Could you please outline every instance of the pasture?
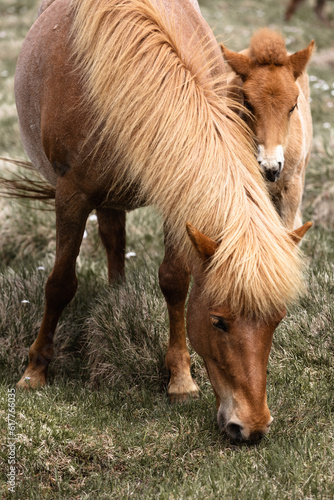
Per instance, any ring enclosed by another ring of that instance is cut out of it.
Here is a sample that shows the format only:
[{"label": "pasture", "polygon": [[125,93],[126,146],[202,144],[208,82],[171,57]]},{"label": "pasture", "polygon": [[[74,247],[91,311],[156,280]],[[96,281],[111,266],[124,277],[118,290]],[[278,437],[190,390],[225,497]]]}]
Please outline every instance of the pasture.
[{"label": "pasture", "polygon": [[[169,404],[166,394],[168,374],[164,367],[168,330],[165,302],[159,288],[157,274],[163,255],[162,222],[152,208],[131,212],[127,218],[127,284],[108,287],[105,255],[99,241],[94,213],[89,219],[78,262],[79,287],[76,297],[61,317],[56,338],[55,356],[49,368],[47,388],[29,394],[16,391],[14,421],[15,455],[11,454],[8,420],[9,410],[14,408],[8,395],[22,374],[27,362],[28,349],[35,338],[43,312],[45,279],[52,268],[55,249],[55,227],[52,206],[0,198],[0,404],[1,466],[0,476],[1,498],[94,498],[200,499],[204,498],[249,499],[330,499],[334,497],[333,448],[334,228],[334,55],[333,32],[315,17],[310,1],[305,2],[288,24],[283,22],[285,3],[276,1],[244,0],[206,0],[201,2],[202,13],[220,40],[233,51],[245,48],[256,28],[267,26],[283,32],[289,52],[305,48],[314,37],[317,48],[309,67],[314,128],[314,144],[307,173],[303,205],[303,220],[314,220],[314,225],[302,245],[306,266],[307,293],[290,311],[275,333],[268,368],[268,404],[274,419],[270,433],[256,446],[235,446],[220,432],[217,427],[214,396],[201,361],[192,351],[192,373],[201,390],[200,399],[173,406]],[[16,59],[25,35],[36,17],[39,1],[2,0],[0,7],[0,156],[26,158],[20,140],[13,93],[13,83]],[[8,491],[9,457],[15,462],[15,492]],[[329,18],[334,19],[333,6],[328,2]]]}]

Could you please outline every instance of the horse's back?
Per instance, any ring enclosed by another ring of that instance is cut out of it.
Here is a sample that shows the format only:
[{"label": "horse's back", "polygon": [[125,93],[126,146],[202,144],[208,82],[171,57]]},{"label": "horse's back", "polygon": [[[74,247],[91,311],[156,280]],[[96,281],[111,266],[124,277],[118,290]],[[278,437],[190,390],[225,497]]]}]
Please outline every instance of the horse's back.
[{"label": "horse's back", "polygon": [[[73,12],[70,0],[43,0],[41,7],[41,13],[25,39],[18,61],[15,80],[15,92],[22,142],[29,157],[34,165],[52,185],[56,184],[58,175],[64,175],[69,164],[73,167],[73,163],[79,164],[82,158],[87,158],[87,149],[83,152],[82,147],[88,134],[89,113],[82,103],[84,99],[81,80],[83,75],[79,75],[74,66],[70,34],[73,21]],[[196,0],[164,0],[163,3],[157,0],[157,9],[164,8],[165,15],[178,17],[183,24],[180,33],[185,50],[185,57],[191,59],[195,49],[203,38],[210,44],[217,71],[224,72],[224,64],[219,47],[209,27],[200,14]]]}]

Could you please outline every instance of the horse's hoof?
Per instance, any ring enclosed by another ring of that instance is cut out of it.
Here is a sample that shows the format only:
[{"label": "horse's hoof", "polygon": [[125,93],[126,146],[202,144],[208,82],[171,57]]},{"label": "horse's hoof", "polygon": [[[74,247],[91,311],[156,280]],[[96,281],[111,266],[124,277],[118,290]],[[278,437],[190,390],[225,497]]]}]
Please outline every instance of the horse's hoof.
[{"label": "horse's hoof", "polygon": [[191,399],[195,399],[199,397],[199,388],[197,384],[191,379],[187,384],[182,384],[177,385],[174,381],[174,383],[170,382],[167,392],[169,399],[172,404],[186,402]]},{"label": "horse's hoof", "polygon": [[168,397],[171,404],[185,403],[192,399],[198,399],[199,397],[199,391],[193,391],[193,392],[173,394],[168,393]]},{"label": "horse's hoof", "polygon": [[41,388],[45,386],[46,384],[46,378],[44,373],[40,372],[36,373],[31,370],[27,369],[24,374],[19,381],[16,386],[19,389],[29,390],[33,390]]}]

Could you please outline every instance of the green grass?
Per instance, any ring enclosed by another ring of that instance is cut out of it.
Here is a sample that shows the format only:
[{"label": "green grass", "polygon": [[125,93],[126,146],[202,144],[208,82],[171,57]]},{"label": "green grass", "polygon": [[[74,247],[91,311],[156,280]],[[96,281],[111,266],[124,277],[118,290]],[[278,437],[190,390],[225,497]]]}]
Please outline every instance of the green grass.
[{"label": "green grass", "polygon": [[[55,356],[49,370],[49,384],[44,390],[28,394],[16,393],[16,493],[10,493],[6,485],[8,469],[8,388],[13,388],[26,366],[28,349],[35,337],[43,314],[45,280],[52,267],[55,248],[54,214],[35,205],[0,199],[0,414],[0,460],[5,466],[0,468],[1,498],[34,499],[144,498],[153,499],[334,499],[333,435],[334,227],[333,211],[334,155],[334,67],[321,62],[321,54],[332,45],[332,31],[321,24],[314,15],[310,2],[305,2],[289,25],[282,22],[284,2],[252,0],[234,1],[205,0],[201,4],[204,16],[230,49],[239,50],[245,47],[255,29],[267,25],[282,32],[288,39],[288,49],[293,51],[303,48],[314,38],[319,48],[310,65],[314,145],[307,173],[304,200],[304,220],[310,219],[316,222],[303,244],[307,273],[308,291],[276,331],[268,367],[268,403],[275,421],[268,436],[257,446],[234,446],[219,432],[215,419],[214,397],[200,359],[191,350],[193,375],[201,389],[201,399],[171,407],[166,396],[168,377],[163,360],[168,338],[166,307],[157,282],[158,267],[163,255],[162,222],[151,207],[128,214],[127,250],[137,254],[126,262],[127,284],[108,288],[105,257],[98,238],[96,221],[89,220],[78,263],[79,288],[76,297],[61,317],[55,341]],[[24,37],[37,14],[38,1],[2,0],[0,8],[0,155],[24,157],[19,135],[13,92],[13,83],[16,58]],[[333,7],[328,2],[329,17],[333,18]]]}]

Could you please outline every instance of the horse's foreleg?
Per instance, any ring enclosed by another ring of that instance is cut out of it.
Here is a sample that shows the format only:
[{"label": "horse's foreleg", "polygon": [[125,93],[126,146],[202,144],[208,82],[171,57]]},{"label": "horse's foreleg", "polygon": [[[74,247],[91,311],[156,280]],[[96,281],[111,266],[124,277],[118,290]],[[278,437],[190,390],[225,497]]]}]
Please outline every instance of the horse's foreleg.
[{"label": "horse's foreleg", "polygon": [[29,363],[27,369],[16,386],[23,388],[37,388],[45,385],[47,367],[53,356],[53,338],[59,318],[64,308],[74,297],[77,287],[77,280],[75,272],[76,259],[78,255],[88,215],[91,209],[85,197],[81,194],[67,187],[62,190],[57,186],[56,197],[56,218],[57,238],[55,264],[46,284],[45,293],[46,300],[43,320],[37,337],[29,351]]},{"label": "horse's foreleg", "polygon": [[171,377],[168,387],[168,394],[172,402],[185,400],[189,395],[193,396],[197,396],[199,391],[198,387],[191,377],[190,370],[190,356],[187,349],[185,331],[185,303],[189,286],[190,277],[190,273],[182,259],[169,247],[165,237],[165,256],[159,270],[159,283],[167,303],[170,327],[170,335],[168,348],[166,358],[166,365],[170,372]]},{"label": "horse's foreleg", "polygon": [[106,250],[108,263],[108,274],[109,282],[116,281],[125,277],[125,256],[126,234],[125,226],[126,224],[126,216],[125,211],[103,208],[97,209],[97,214],[99,226],[99,232],[101,240]]}]

